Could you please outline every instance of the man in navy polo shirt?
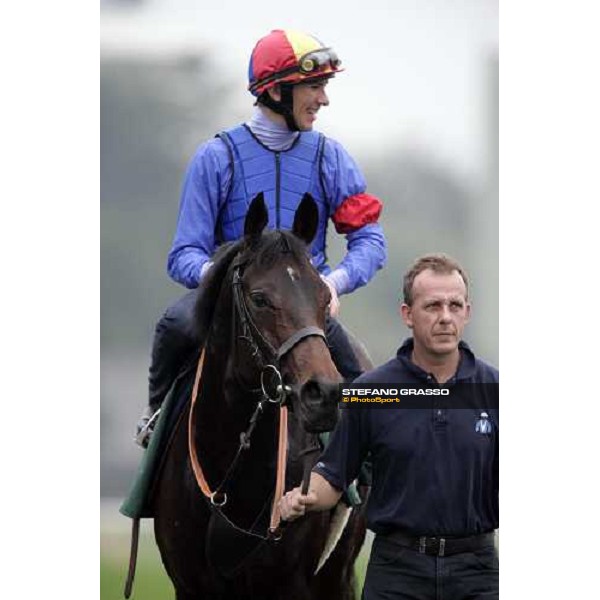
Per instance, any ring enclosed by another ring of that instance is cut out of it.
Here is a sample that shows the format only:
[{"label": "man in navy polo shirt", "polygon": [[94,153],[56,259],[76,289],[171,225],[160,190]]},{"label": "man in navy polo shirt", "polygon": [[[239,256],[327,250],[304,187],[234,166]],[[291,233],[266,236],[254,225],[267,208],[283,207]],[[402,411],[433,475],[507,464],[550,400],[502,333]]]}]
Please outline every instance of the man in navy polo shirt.
[{"label": "man in navy polo shirt", "polygon": [[[365,456],[370,452],[373,465],[373,485],[367,508],[368,527],[376,532],[363,591],[363,599],[466,600],[498,598],[498,560],[494,542],[494,530],[498,528],[498,449],[499,429],[497,397],[498,371],[475,357],[461,337],[470,315],[467,277],[461,266],[447,255],[427,255],[419,258],[404,277],[404,299],[399,312],[414,336],[406,340],[392,360],[358,378],[352,386],[369,388],[369,384],[425,389],[448,388],[450,396],[424,396],[423,404],[402,408],[402,399],[396,408],[353,406],[344,411],[330,442],[313,471],[307,496],[298,487],[286,494],[280,504],[282,519],[294,520],[308,511],[326,510],[336,504],[344,488],[355,479]],[[470,390],[466,396],[455,395],[455,390]]]}]

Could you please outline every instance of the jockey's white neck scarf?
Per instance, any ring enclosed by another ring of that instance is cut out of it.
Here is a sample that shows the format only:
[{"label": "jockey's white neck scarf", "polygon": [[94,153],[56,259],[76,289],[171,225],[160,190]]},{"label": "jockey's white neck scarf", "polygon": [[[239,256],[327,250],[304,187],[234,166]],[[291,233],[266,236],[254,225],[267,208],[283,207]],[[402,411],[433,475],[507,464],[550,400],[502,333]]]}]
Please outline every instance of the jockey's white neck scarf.
[{"label": "jockey's white neck scarf", "polygon": [[300,133],[290,131],[285,124],[280,124],[268,118],[264,112],[257,106],[252,117],[247,123],[252,132],[260,141],[260,142],[273,151],[284,151],[290,148]]}]

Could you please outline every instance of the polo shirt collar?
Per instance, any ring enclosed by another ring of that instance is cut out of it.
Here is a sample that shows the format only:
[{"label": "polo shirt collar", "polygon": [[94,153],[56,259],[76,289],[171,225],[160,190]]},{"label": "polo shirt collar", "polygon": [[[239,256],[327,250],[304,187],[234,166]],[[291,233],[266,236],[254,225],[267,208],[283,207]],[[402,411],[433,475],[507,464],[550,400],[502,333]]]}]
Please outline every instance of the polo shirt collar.
[{"label": "polo shirt collar", "polygon": [[[467,343],[461,340],[459,343],[459,350],[461,356],[457,372],[454,378],[457,381],[470,379],[475,375],[476,367],[476,358]],[[410,360],[411,354],[414,347],[414,339],[410,337],[403,342],[397,352],[397,358],[401,363],[405,369],[419,379],[426,381],[429,374]]]}]

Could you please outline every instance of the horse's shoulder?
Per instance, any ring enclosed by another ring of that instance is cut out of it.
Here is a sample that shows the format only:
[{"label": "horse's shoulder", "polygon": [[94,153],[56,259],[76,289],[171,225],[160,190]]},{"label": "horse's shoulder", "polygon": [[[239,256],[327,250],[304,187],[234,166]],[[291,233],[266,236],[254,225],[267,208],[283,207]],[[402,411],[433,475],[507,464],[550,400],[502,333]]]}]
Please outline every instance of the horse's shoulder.
[{"label": "horse's shoulder", "polygon": [[348,338],[351,347],[360,367],[363,372],[372,370],[375,366],[364,343],[353,333],[345,326],[340,323]]}]

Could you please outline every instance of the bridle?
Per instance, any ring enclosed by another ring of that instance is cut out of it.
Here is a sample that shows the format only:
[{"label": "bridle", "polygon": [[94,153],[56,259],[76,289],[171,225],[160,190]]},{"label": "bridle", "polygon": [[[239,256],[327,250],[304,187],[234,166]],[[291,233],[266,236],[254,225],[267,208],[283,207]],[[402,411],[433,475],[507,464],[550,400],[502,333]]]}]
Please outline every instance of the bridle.
[{"label": "bridle", "polygon": [[[284,491],[287,456],[287,418],[288,414],[287,401],[292,389],[283,383],[281,372],[281,361],[293,348],[307,338],[316,336],[326,340],[324,331],[320,327],[310,326],[302,328],[290,335],[277,349],[270,343],[256,325],[248,308],[242,285],[243,270],[250,260],[244,260],[239,255],[234,259],[232,284],[233,296],[233,336],[249,344],[252,356],[260,370],[260,391],[261,397],[249,421],[248,427],[240,435],[240,443],[234,458],[223,479],[213,491],[209,486],[198,458],[194,441],[195,423],[195,407],[204,365],[205,347],[202,348],[197,368],[192,394],[188,425],[188,445],[192,469],[198,486],[213,508],[219,512],[236,529],[251,535],[258,534],[236,527],[220,510],[227,502],[227,490],[243,452],[250,448],[250,440],[255,427],[266,406],[270,404],[279,405],[279,424],[277,470],[276,481],[269,528],[264,539],[277,540],[281,537],[280,525],[281,521],[278,505]],[[276,382],[268,391],[265,380],[267,375]]]},{"label": "bridle", "polygon": [[297,331],[290,336],[276,349],[263,335],[256,325],[248,308],[243,290],[242,282],[243,268],[248,262],[235,259],[233,274],[233,298],[234,324],[237,317],[242,332],[239,338],[248,342],[252,350],[252,356],[256,358],[259,366],[275,368],[279,372],[281,360],[299,343],[308,337],[317,336],[326,340],[324,330],[315,326],[308,326]]}]

